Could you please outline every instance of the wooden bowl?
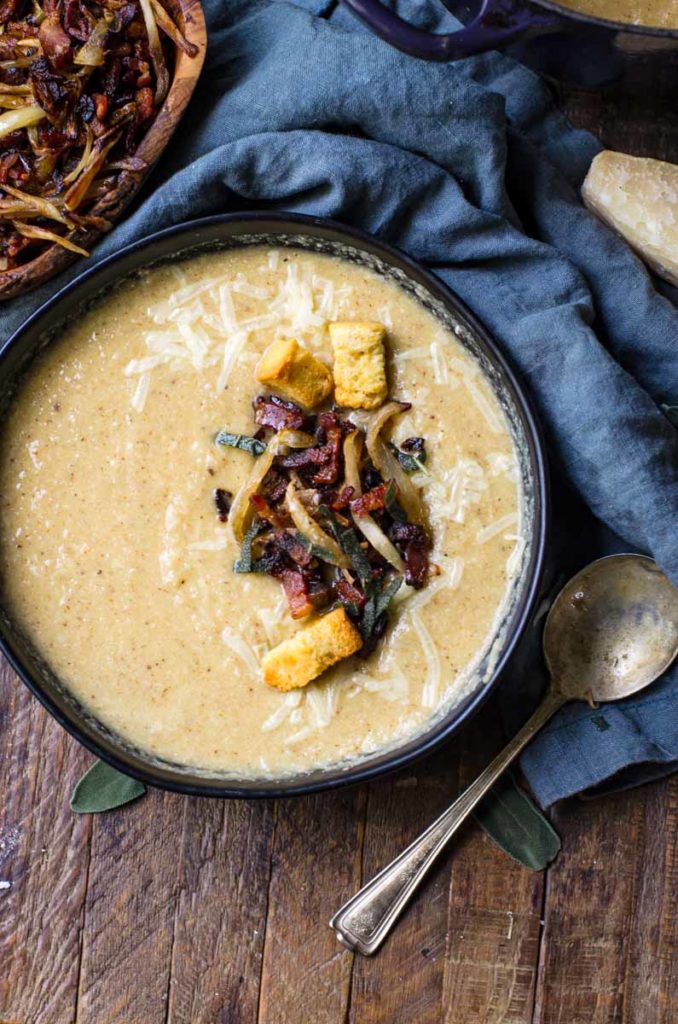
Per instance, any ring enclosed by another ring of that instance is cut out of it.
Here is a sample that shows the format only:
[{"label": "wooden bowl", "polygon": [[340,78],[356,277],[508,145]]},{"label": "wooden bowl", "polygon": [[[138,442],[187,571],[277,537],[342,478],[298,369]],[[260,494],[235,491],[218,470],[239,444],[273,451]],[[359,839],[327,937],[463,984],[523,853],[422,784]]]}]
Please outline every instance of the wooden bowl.
[{"label": "wooden bowl", "polygon": [[[198,53],[192,58],[175,46],[174,66],[171,85],[163,104],[149,129],[134,152],[134,156],[141,158],[147,165],[144,171],[119,173],[116,188],[88,212],[115,223],[132,200],[169,142],[189,102],[203,66],[207,39],[206,26],[200,0],[167,0],[166,7],[188,41],[198,47]],[[0,272],[0,301],[18,296],[49,280],[77,260],[85,258],[72,253],[55,243],[30,261],[11,270]],[[103,233],[93,229],[78,236],[77,242],[85,248],[91,247]]]}]

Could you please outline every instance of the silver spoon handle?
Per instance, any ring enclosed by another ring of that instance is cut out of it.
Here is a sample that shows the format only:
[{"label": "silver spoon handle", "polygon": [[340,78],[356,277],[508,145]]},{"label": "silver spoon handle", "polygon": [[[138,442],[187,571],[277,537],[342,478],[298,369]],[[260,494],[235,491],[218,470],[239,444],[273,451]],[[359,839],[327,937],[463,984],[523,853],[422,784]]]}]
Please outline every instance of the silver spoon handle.
[{"label": "silver spoon handle", "polygon": [[533,715],[503,750],[443,814],[407,848],[346,903],[329,922],[343,945],[364,955],[372,955],[382,943],[411,896],[451,837],[505,769],[539,730],[566,701],[564,697],[551,689]]}]

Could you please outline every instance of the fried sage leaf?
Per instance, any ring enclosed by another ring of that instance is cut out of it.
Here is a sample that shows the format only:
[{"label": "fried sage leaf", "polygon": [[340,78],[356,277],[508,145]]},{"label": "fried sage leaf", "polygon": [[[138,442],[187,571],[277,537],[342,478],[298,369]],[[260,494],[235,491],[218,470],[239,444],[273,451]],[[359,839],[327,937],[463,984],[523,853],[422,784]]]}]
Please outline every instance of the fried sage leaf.
[{"label": "fried sage leaf", "polygon": [[145,794],[146,788],[143,783],[118,771],[103,761],[96,761],[75,786],[70,805],[73,812],[82,814],[105,812],[127,804]]},{"label": "fried sage leaf", "polygon": [[257,571],[255,562],[252,551],[253,543],[257,536],[266,528],[266,524],[260,519],[256,519],[246,532],[243,538],[241,547],[240,558],[235,561],[233,567],[235,573],[243,574],[255,572]]},{"label": "fried sage leaf", "polygon": [[266,449],[266,443],[252,436],[232,433],[225,431],[220,431],[215,438],[215,443],[222,446],[226,446],[243,450],[256,457],[262,454]]},{"label": "fried sage leaf", "polygon": [[474,815],[488,835],[510,856],[529,869],[541,871],[555,858],[561,847],[560,838],[549,822],[529,797],[518,785],[511,773],[507,772],[493,787],[477,808]]}]

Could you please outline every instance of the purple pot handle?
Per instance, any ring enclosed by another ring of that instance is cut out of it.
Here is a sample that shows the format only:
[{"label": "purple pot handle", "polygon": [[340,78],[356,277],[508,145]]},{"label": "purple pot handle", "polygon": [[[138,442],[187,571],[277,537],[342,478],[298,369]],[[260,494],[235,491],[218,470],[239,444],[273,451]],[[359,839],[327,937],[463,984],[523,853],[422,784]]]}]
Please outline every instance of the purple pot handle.
[{"label": "purple pot handle", "polygon": [[475,18],[456,32],[445,34],[438,34],[416,28],[387,8],[378,0],[341,0],[344,4],[376,34],[387,42],[410,55],[432,61],[449,61],[494,49],[513,40],[526,33],[529,29],[553,26],[559,22],[557,16],[540,11],[521,0],[482,0],[481,6]]}]

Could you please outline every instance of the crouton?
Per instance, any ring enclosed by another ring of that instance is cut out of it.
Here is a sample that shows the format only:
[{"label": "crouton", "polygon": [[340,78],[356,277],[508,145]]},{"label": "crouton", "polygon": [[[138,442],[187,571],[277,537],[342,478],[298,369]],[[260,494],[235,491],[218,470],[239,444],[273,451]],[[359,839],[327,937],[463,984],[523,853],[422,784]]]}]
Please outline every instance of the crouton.
[{"label": "crouton", "polygon": [[362,637],[347,615],[344,607],[339,607],[318,619],[267,653],[262,660],[264,681],[270,686],[282,691],[287,691],[305,686],[332,665],[358,651],[362,644]]},{"label": "crouton", "polygon": [[278,339],[267,348],[256,367],[255,374],[257,380],[275,392],[309,409],[315,408],[328,398],[332,391],[333,381],[331,371],[309,351],[300,346],[295,339]]},{"label": "crouton", "polygon": [[352,322],[344,321],[329,324],[329,332],[334,354],[335,399],[340,406],[351,408],[376,409],[383,403],[387,396],[387,386],[384,344],[387,329],[379,322]]}]

